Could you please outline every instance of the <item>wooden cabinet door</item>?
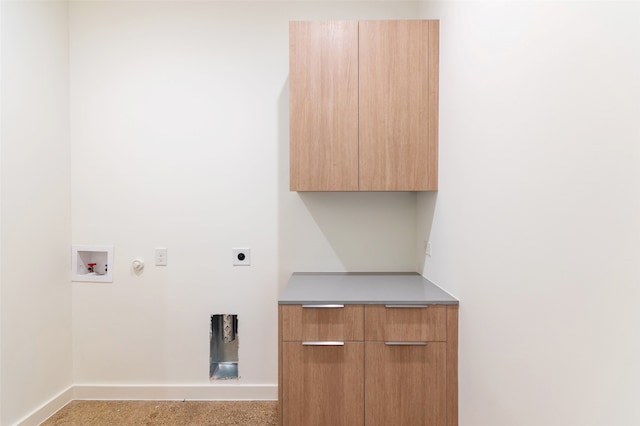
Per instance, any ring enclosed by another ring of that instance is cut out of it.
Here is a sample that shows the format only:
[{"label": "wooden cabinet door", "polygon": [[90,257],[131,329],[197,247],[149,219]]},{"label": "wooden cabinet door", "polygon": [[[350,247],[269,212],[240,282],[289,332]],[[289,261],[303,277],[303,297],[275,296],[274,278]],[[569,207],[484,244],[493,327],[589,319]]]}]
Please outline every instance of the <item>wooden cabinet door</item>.
[{"label": "wooden cabinet door", "polygon": [[439,21],[360,21],[359,27],[359,186],[361,191],[416,191],[437,189],[438,91],[438,59]]},{"label": "wooden cabinet door", "polygon": [[325,22],[290,22],[290,71],[289,76],[290,104],[290,190],[295,191],[358,191],[358,21],[329,21]]},{"label": "wooden cabinet door", "polygon": [[387,345],[383,342],[366,342],[365,379],[366,384],[365,397],[365,421],[367,426],[442,426],[446,424],[446,342],[429,342],[425,345],[417,346],[405,346]]},{"label": "wooden cabinet door", "polygon": [[364,424],[364,342],[345,342],[343,346],[306,346],[301,342],[283,342],[282,347],[282,379],[283,383],[282,402],[282,425],[287,426],[341,426],[358,426]]}]

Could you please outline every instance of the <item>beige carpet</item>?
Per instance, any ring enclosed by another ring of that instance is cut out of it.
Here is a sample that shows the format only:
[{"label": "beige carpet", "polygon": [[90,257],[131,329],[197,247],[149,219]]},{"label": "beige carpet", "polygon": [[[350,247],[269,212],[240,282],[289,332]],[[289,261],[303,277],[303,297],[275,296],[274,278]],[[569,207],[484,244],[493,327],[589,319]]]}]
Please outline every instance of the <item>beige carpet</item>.
[{"label": "beige carpet", "polygon": [[194,426],[223,426],[232,425],[255,426],[278,425],[278,414],[277,401],[125,401],[72,401],[42,424],[42,426],[127,426],[131,425]]}]

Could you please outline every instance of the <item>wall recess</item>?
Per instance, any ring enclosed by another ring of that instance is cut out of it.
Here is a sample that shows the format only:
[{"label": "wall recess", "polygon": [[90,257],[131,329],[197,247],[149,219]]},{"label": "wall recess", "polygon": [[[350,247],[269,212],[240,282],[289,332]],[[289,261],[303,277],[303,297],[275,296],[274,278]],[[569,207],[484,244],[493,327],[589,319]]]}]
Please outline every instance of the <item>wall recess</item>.
[{"label": "wall recess", "polygon": [[112,274],[113,268],[113,246],[95,246],[73,245],[72,250],[71,280],[75,282],[113,282]]},{"label": "wall recess", "polygon": [[238,365],[239,361],[238,352],[239,347],[238,318],[238,314],[215,314],[211,316],[210,343],[210,380],[231,379],[238,379]]}]

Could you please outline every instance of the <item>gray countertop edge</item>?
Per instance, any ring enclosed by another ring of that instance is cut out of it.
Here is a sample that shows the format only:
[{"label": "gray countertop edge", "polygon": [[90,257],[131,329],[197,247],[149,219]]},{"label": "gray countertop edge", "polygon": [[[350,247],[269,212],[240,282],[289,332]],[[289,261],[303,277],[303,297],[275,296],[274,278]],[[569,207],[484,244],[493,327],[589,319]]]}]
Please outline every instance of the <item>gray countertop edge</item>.
[{"label": "gray countertop edge", "polygon": [[369,300],[350,301],[344,300],[326,299],[328,300],[314,300],[278,301],[278,305],[313,305],[332,304],[355,305],[372,305],[376,304],[383,305],[391,305],[395,304],[402,305],[459,305],[459,301],[439,301],[427,300],[423,301],[409,300],[387,300],[383,301]]},{"label": "gray countertop edge", "polygon": [[459,305],[459,300],[443,289],[416,272],[358,273],[336,272],[294,272],[289,280],[288,284],[279,296],[278,305],[305,305],[337,304],[346,305],[364,304],[433,305],[437,304],[450,305]]}]

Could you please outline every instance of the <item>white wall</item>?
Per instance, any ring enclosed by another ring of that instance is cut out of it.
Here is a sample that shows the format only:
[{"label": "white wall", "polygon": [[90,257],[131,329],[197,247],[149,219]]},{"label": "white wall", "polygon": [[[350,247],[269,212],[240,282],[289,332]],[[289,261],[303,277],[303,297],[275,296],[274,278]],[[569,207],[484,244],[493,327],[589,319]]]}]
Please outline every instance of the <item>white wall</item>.
[{"label": "white wall", "polygon": [[71,322],[71,288],[69,282],[69,253],[71,229],[70,208],[70,165],[68,87],[68,33],[67,4],[57,2],[3,2],[1,6],[1,91],[0,216],[1,252],[0,262],[1,320],[1,382],[2,392],[0,425],[13,424],[65,390],[72,383]]},{"label": "white wall", "polygon": [[640,46],[640,4],[596,2],[476,3],[424,3],[421,16],[441,19],[440,106],[440,192],[418,195],[418,250],[426,237],[432,241],[432,257],[423,259],[425,275],[460,297],[460,425],[605,425],[628,426],[640,424],[640,332],[640,266]]},{"label": "white wall", "polygon": [[[208,385],[209,315],[216,313],[238,313],[240,332],[240,380],[213,385],[248,387],[243,394],[212,390],[208,397],[276,397],[277,369],[277,297],[292,271],[415,270],[416,194],[300,194],[288,192],[288,20],[302,19],[412,18],[418,14],[418,3],[340,2],[281,3],[223,2],[83,2],[70,4],[70,49],[73,243],[80,244],[108,244],[116,246],[113,284],[73,283],[74,378],[77,385],[151,386],[156,385]],[[231,267],[231,247],[251,247],[252,267]],[[153,248],[168,247],[168,267],[153,266]],[[135,257],[143,257],[148,267],[139,277],[129,267]]]},{"label": "white wall", "polygon": [[[293,270],[413,270],[415,255],[424,274],[460,298],[460,424],[465,425],[634,425],[640,423],[640,372],[639,295],[640,215],[640,103],[640,33],[637,29],[638,4],[594,2],[486,3],[280,3],[156,2],[73,3],[69,6],[70,54],[67,50],[66,5],[55,3],[2,3],[0,199],[1,424],[11,424],[71,384],[71,328],[73,332],[73,374],[76,385],[208,385],[208,315],[230,311],[240,315],[242,379],[225,385],[247,385],[236,397],[262,395],[258,388],[276,384],[276,298]],[[297,194],[288,192],[287,20],[294,19],[416,18],[441,18],[440,191],[436,194]],[[76,243],[115,245],[114,283],[108,284],[73,283],[72,307],[68,288],[70,234]],[[232,246],[251,246],[254,264],[248,268],[230,267]],[[155,246],[169,247],[169,267],[153,267],[152,254]],[[67,77],[71,76],[71,167],[68,159]],[[136,277],[128,266],[137,255],[148,261],[145,273]],[[71,173],[73,226],[69,226],[69,168]],[[422,240],[431,239],[433,255],[424,259]]]}]

